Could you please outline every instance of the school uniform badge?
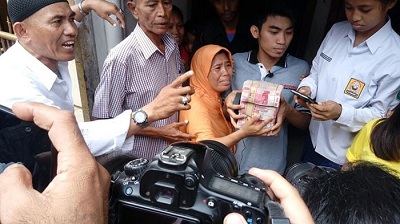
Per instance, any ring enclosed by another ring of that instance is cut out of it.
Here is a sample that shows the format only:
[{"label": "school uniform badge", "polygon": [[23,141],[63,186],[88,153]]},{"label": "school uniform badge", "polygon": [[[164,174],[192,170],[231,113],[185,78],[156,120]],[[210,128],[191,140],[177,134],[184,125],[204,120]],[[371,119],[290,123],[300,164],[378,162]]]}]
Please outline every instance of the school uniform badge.
[{"label": "school uniform badge", "polygon": [[357,99],[358,99],[361,94],[364,87],[365,87],[365,83],[364,83],[359,80],[352,78],[351,78],[347,85],[345,90],[344,93],[348,95]]}]

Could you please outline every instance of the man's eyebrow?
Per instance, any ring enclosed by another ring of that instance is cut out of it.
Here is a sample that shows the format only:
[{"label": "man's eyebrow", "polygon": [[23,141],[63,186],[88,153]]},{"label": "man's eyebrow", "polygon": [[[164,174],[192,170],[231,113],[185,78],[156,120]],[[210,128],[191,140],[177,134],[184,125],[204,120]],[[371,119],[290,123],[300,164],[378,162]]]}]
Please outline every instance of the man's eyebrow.
[{"label": "man's eyebrow", "polygon": [[[274,25],[271,25],[267,28],[273,29],[282,30],[282,28]],[[294,29],[294,26],[289,26],[291,27],[285,28],[287,29],[285,30]]]},{"label": "man's eyebrow", "polygon": [[50,20],[58,19],[62,19],[68,17],[68,18],[75,17],[76,13],[72,11],[68,16],[66,16],[63,14],[57,14],[53,16],[52,16]]},{"label": "man's eyebrow", "polygon": [[274,25],[271,25],[267,28],[274,29],[281,30],[283,29],[279,27]]}]

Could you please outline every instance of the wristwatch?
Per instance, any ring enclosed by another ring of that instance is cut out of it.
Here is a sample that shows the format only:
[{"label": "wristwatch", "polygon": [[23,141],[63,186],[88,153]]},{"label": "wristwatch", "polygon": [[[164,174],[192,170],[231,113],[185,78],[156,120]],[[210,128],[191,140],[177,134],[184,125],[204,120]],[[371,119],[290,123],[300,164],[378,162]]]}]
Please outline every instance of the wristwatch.
[{"label": "wristwatch", "polygon": [[141,127],[147,127],[149,125],[148,122],[148,116],[146,112],[141,109],[139,109],[132,114],[132,118],[136,125],[137,125]]}]

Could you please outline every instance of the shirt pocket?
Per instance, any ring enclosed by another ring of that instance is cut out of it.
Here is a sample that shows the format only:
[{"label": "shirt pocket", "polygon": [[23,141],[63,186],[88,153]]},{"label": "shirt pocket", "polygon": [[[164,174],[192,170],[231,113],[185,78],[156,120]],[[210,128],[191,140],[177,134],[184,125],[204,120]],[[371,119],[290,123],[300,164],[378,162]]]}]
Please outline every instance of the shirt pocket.
[{"label": "shirt pocket", "polygon": [[336,96],[338,99],[339,103],[343,103],[357,107],[361,107],[365,105],[366,101],[369,101],[371,97],[370,93],[371,89],[372,75],[368,73],[353,69],[352,69],[351,73],[345,76],[339,81]]}]

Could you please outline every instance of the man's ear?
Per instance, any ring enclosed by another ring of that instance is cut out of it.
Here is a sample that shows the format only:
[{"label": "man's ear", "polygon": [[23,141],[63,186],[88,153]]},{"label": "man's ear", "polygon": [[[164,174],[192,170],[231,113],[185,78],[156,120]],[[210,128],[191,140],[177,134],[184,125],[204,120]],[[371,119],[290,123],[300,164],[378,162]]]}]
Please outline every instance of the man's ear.
[{"label": "man's ear", "polygon": [[259,30],[257,26],[253,25],[250,27],[250,31],[253,37],[253,38],[258,39],[259,37]]},{"label": "man's ear", "polygon": [[397,0],[390,2],[387,6],[387,10],[389,10],[393,8],[395,6],[397,2]]},{"label": "man's ear", "polygon": [[138,20],[138,14],[136,9],[137,7],[136,8],[137,4],[136,6],[137,3],[134,1],[128,1],[126,4],[127,7],[135,19]]},{"label": "man's ear", "polygon": [[24,22],[16,22],[15,24],[14,22],[13,28],[14,32],[17,37],[19,41],[25,42],[29,40],[30,36],[29,38],[27,27],[27,23],[26,25]]}]

